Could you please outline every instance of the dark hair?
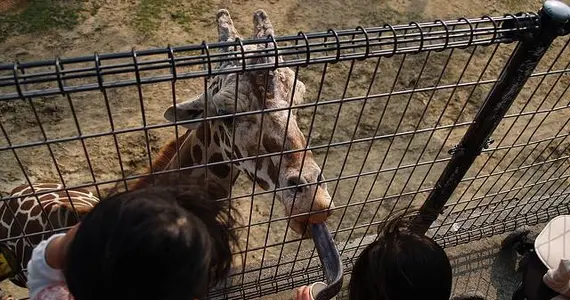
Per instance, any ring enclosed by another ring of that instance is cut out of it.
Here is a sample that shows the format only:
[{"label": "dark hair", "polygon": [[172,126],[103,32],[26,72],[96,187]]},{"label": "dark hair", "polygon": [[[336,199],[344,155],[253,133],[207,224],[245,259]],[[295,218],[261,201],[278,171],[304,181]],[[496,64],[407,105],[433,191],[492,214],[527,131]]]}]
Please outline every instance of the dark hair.
[{"label": "dark hair", "polygon": [[232,259],[232,247],[237,245],[237,237],[231,228],[235,223],[235,213],[228,201],[216,201],[209,189],[201,187],[147,187],[146,188],[115,194],[102,201],[90,212],[86,215],[79,227],[75,237],[70,244],[63,271],[70,291],[76,300],[103,299],[193,299],[205,296],[210,285],[218,283],[225,279],[230,270]]},{"label": "dark hair", "polygon": [[349,286],[349,300],[369,299],[386,300],[431,299],[438,300],[448,300],[451,294],[452,280],[452,272],[449,260],[443,249],[430,238],[422,234],[415,233],[409,230],[409,221],[401,214],[386,224],[380,232],[378,238],[364,249],[354,265]]}]

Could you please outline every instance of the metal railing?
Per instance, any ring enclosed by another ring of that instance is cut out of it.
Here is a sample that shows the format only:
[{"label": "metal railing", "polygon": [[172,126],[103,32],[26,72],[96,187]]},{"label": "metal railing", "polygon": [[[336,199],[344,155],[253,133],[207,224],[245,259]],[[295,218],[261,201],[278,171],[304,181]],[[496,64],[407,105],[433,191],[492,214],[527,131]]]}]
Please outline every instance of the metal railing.
[{"label": "metal railing", "polygon": [[[272,113],[297,111],[296,121],[307,141],[306,146],[291,150],[270,151],[152,173],[158,175],[274,158],[311,151],[323,174],[335,206],[327,224],[347,273],[358,254],[375,236],[375,230],[396,211],[421,207],[415,221],[416,229],[431,236],[446,247],[509,231],[522,224],[534,224],[568,212],[569,162],[570,55],[568,49],[570,26],[562,4],[549,0],[539,13],[510,14],[500,17],[463,18],[452,20],[329,31],[259,39],[240,40],[125,52],[0,65],[0,154],[2,191],[8,191],[16,185],[47,181],[63,183],[64,189],[91,188],[98,197],[104,197],[108,188],[122,187],[151,173],[140,171],[151,164],[161,146],[184,131],[182,126],[240,118],[267,116]],[[241,177],[231,189],[229,199],[236,202],[245,217],[245,225],[235,229],[243,233],[243,246],[235,254],[243,258],[225,284],[212,290],[210,299],[249,299],[289,289],[324,278],[314,242],[288,230],[291,219],[305,214],[287,216],[279,207],[277,195],[291,187],[279,187],[263,190]],[[282,107],[266,107],[173,122],[164,122],[163,111],[187,97],[196,97],[218,76],[268,72],[288,66],[306,87],[305,102]],[[0,240],[6,242],[53,232],[51,227],[42,232],[27,232]],[[9,194],[1,196],[3,204],[17,199]],[[249,59],[264,62],[251,64]],[[309,182],[297,186],[315,185]]]}]

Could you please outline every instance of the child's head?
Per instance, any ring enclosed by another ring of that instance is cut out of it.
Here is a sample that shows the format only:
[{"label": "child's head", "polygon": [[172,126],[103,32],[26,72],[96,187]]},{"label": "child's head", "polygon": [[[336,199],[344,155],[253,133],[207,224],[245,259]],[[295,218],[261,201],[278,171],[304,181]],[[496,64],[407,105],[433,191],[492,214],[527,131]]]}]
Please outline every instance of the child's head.
[{"label": "child's head", "polygon": [[203,191],[201,187],[155,187],[116,194],[100,202],[82,221],[68,249],[64,269],[64,273],[69,290],[77,300],[98,299],[192,299],[204,296],[209,285],[223,280],[229,271],[232,259],[231,250],[237,241],[231,227],[235,224],[228,201],[215,201],[207,191]]},{"label": "child's head", "polygon": [[448,300],[451,294],[452,278],[452,272],[450,263],[443,249],[427,236],[408,231],[408,223],[401,214],[400,216],[388,222],[379,235],[378,239],[364,249],[353,267],[349,293],[351,300],[371,299],[392,300],[423,299]]}]

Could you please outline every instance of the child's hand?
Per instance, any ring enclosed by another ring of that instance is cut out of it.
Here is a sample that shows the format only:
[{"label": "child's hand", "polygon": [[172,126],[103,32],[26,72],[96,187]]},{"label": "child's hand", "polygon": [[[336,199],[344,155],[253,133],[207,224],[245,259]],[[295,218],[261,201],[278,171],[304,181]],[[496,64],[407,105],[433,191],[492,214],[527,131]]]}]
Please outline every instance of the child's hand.
[{"label": "child's hand", "polygon": [[300,288],[299,288],[296,293],[296,297],[295,300],[311,300],[310,291],[310,287],[308,286],[304,286]]},{"label": "child's hand", "polygon": [[63,266],[68,249],[69,246],[74,237],[77,230],[80,224],[77,224],[69,230],[64,236],[59,237],[55,239],[50,242],[46,249],[46,261],[48,265],[55,269],[63,269]]}]

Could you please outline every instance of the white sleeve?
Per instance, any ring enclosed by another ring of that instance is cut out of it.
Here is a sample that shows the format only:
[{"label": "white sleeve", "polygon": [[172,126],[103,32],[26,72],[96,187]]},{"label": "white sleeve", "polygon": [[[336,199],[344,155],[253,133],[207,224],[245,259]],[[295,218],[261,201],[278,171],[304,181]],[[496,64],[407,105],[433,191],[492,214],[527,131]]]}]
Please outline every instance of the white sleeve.
[{"label": "white sleeve", "polygon": [[36,246],[33,251],[32,256],[27,266],[28,272],[27,278],[28,280],[27,284],[30,292],[30,299],[34,299],[35,297],[40,291],[49,286],[58,283],[65,282],[62,270],[54,269],[47,264],[45,257],[45,251],[49,243],[55,238],[66,235],[63,233],[53,235]]}]

